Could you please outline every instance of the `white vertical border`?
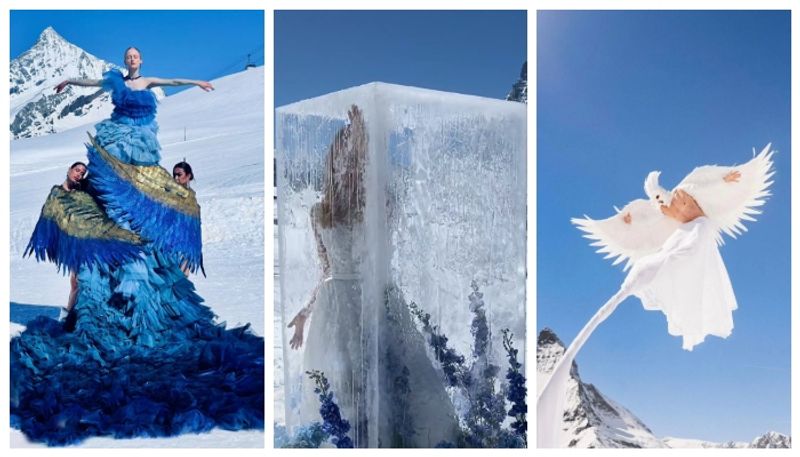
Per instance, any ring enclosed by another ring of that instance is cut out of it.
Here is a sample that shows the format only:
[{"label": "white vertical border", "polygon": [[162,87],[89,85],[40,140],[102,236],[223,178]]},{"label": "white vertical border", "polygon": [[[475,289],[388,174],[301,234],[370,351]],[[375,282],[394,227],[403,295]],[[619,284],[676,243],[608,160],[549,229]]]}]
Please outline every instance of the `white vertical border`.
[{"label": "white vertical border", "polygon": [[0,62],[2,62],[0,74],[0,95],[3,99],[2,112],[4,121],[0,130],[0,166],[6,173],[0,193],[0,247],[0,306],[0,333],[3,337],[4,344],[0,344],[0,448],[9,448],[10,430],[9,426],[10,418],[9,365],[9,346],[8,341],[10,325],[10,212],[10,131],[6,126],[10,126],[10,98],[9,94],[10,50],[10,16],[8,8],[3,8],[0,19],[0,29],[7,32],[0,32]]},{"label": "white vertical border", "polygon": [[800,159],[792,153],[797,150],[798,118],[798,89],[798,71],[800,67],[798,60],[800,45],[800,10],[795,9],[791,11],[791,142],[791,172],[792,176],[791,191],[791,281],[792,285],[790,294],[791,298],[791,371],[791,433],[795,440],[798,438],[799,423],[798,408],[798,375],[800,374],[798,354],[800,349],[800,336],[798,336],[798,300],[797,289],[800,285],[800,278],[798,256],[798,247],[800,224],[800,216],[798,216],[798,198],[800,198],[800,189],[798,185],[798,173],[800,173]]},{"label": "white vertical border", "polygon": [[266,449],[272,448],[274,441],[274,431],[273,427],[274,415],[274,318],[275,312],[274,257],[277,247],[273,245],[275,238],[273,218],[274,214],[274,156],[275,147],[274,134],[275,130],[274,83],[274,9],[267,9],[264,13],[265,22],[264,53],[265,79],[264,102],[265,115],[264,138],[265,166],[264,174],[265,184],[265,204],[264,213],[265,217],[264,256],[264,284],[265,288],[264,293],[265,300],[264,307],[264,332],[265,350],[264,354],[265,424],[265,433],[264,444]]},{"label": "white vertical border", "polygon": [[[537,175],[537,158],[536,149],[538,134],[537,127],[537,47],[537,11],[532,9],[527,12],[528,95],[527,126],[527,149],[528,153],[527,168],[527,243],[526,324],[526,346],[524,367],[527,384],[527,401],[528,413],[526,417],[528,422],[528,432],[527,439],[528,449],[536,449],[536,430],[537,422],[536,413],[537,373],[536,344],[538,335],[537,330],[537,260],[536,256],[537,234],[537,202],[536,197]],[[542,452],[537,448],[534,452]]]}]

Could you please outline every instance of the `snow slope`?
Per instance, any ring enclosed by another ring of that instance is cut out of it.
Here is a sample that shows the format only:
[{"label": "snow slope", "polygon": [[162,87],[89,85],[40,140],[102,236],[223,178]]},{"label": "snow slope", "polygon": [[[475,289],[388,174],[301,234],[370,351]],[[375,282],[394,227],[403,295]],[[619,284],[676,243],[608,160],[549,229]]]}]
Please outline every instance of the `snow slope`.
[{"label": "snow slope", "polygon": [[[207,279],[198,274],[191,277],[201,295],[222,321],[232,325],[250,323],[255,333],[264,335],[264,117],[264,68],[258,67],[212,81],[216,90],[208,93],[193,88],[163,99],[158,109],[159,139],[162,145],[162,165],[171,170],[173,164],[185,158],[194,168],[195,180],[192,184],[202,209],[203,249]],[[59,133],[11,141],[11,216],[10,233],[11,283],[10,298],[15,303],[63,307],[69,290],[68,279],[58,274],[54,265],[21,258],[42,206],[51,186],[63,182],[68,166],[76,160],[85,160],[86,131],[94,133],[93,123]],[[186,435],[177,438],[121,440],[98,438],[87,440],[82,447],[262,447],[264,439],[262,432],[225,432],[216,430],[204,436]],[[13,430],[11,444],[15,446],[29,445],[19,431]],[[12,316],[12,331],[21,329]]]}]

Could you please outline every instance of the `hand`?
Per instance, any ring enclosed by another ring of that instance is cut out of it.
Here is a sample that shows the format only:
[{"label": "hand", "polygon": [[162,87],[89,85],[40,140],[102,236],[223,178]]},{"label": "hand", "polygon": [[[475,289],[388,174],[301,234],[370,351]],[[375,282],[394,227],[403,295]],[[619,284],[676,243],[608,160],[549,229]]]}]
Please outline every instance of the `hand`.
[{"label": "hand", "polygon": [[61,93],[66,87],[69,83],[69,82],[70,81],[66,80],[57,85],[55,88],[56,93]]},{"label": "hand", "polygon": [[290,345],[291,349],[297,349],[301,347],[303,342],[304,331],[304,327],[307,316],[301,311],[294,317],[292,321],[288,324],[287,328],[295,327],[295,331],[290,341]]},{"label": "hand", "polygon": [[740,177],[741,179],[741,174],[739,171],[733,170],[723,177],[723,180],[727,183],[735,182],[739,182]]},{"label": "hand", "polygon": [[353,104],[348,112],[348,116],[352,126],[360,129],[363,128],[364,123],[363,114],[359,107]]},{"label": "hand", "polygon": [[663,206],[661,208],[662,213],[677,220],[682,223],[690,222],[698,217],[705,215],[694,198],[683,190],[680,189],[675,192],[669,207]]},{"label": "hand", "polygon": [[195,84],[206,92],[214,90],[214,88],[212,84],[208,82],[204,81],[200,81]]},{"label": "hand", "polygon": [[362,115],[362,111],[360,109],[357,105],[353,104],[348,112],[348,116],[351,122],[355,121],[357,119],[363,119]]}]

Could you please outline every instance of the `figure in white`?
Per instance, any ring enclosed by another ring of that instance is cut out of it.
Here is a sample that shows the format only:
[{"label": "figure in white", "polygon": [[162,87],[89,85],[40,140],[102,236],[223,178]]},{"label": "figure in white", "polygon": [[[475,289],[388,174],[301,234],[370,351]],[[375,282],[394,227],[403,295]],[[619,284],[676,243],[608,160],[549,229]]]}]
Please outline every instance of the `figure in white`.
[{"label": "figure in white", "polygon": [[747,230],[742,221],[752,221],[770,193],[769,188],[773,174],[770,143],[760,153],[741,166],[704,166],[696,168],[670,192],[658,185],[659,172],[653,171],[647,177],[643,186],[649,199],[635,199],[608,219],[594,220],[587,217],[571,219],[605,258],[615,258],[614,265],[626,261],[624,269],[629,272],[618,292],[593,316],[571,344],[539,394],[537,405],[537,434],[539,447],[558,447],[562,445],[559,435],[562,427],[563,403],[570,366],[580,348],[596,327],[611,314],[620,302],[632,295],[640,299],[645,309],[662,311],[666,315],[669,334],[683,337],[683,349],[690,350],[708,335],[727,337],[733,330],[732,313],[737,307],[735,295],[718,247],[723,244],[722,232],[733,238]]},{"label": "figure in white", "polygon": [[[287,324],[295,330],[289,344],[293,350],[303,346],[305,322],[310,318],[311,322],[304,351],[304,370],[321,370],[328,378],[344,419],[351,423],[350,436],[356,447],[432,447],[443,442],[455,442],[458,429],[455,410],[445,390],[442,379],[427,355],[425,341],[415,326],[402,294],[394,287],[388,287],[383,303],[367,303],[363,300],[362,283],[372,280],[370,271],[363,271],[363,259],[368,253],[363,232],[365,203],[364,173],[367,157],[367,133],[362,111],[354,104],[348,113],[350,123],[337,132],[326,156],[321,199],[311,208],[311,222],[317,246],[321,275],[306,306]],[[302,424],[320,420],[320,403],[312,382],[305,379],[300,417]],[[373,354],[377,354],[377,366],[371,364]],[[375,340],[368,335],[377,333]]]}]

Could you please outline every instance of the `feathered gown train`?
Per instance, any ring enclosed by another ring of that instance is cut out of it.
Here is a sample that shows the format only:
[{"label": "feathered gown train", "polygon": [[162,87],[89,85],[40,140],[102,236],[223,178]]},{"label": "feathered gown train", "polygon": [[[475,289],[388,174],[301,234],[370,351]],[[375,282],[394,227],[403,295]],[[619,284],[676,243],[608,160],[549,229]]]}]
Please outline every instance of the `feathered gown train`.
[{"label": "feathered gown train", "polygon": [[92,436],[132,437],[143,436],[169,436],[190,432],[202,432],[218,427],[230,430],[263,429],[263,389],[264,361],[263,338],[250,333],[248,326],[232,329],[214,323],[214,313],[206,306],[180,268],[183,263],[194,271],[202,268],[200,213],[192,190],[175,185],[168,172],[158,165],[160,157],[155,118],[156,100],[150,91],[129,90],[118,70],[104,74],[104,87],[111,91],[115,109],[111,119],[99,123],[88,147],[91,198],[83,191],[73,191],[79,202],[45,211],[55,204],[49,197],[27,252],[56,263],[62,270],[77,271],[79,289],[77,301],[65,324],[42,316],[28,324],[26,331],[11,340],[11,424],[32,440],[54,445],[75,443]]}]

